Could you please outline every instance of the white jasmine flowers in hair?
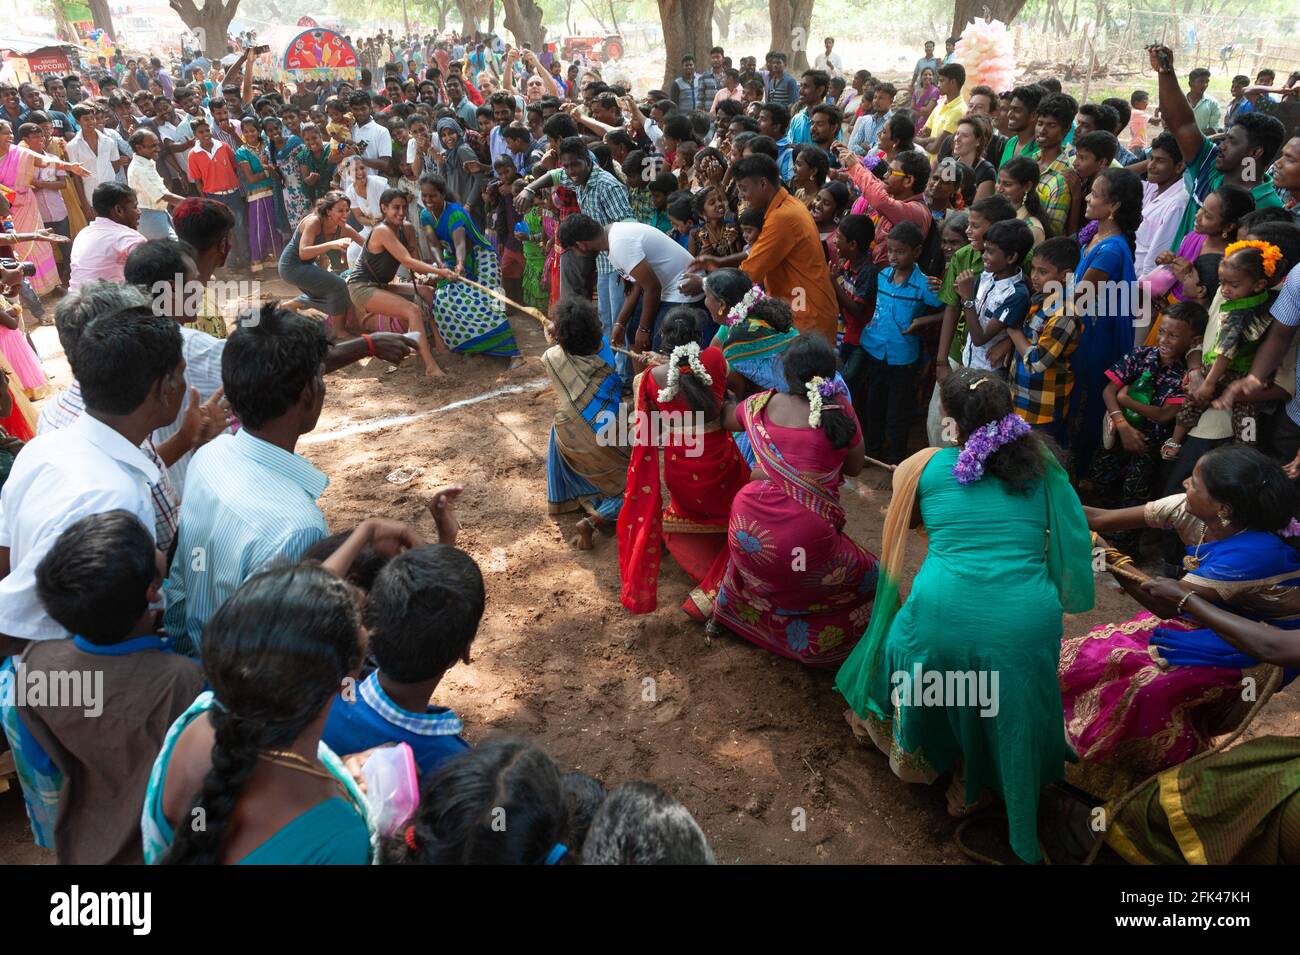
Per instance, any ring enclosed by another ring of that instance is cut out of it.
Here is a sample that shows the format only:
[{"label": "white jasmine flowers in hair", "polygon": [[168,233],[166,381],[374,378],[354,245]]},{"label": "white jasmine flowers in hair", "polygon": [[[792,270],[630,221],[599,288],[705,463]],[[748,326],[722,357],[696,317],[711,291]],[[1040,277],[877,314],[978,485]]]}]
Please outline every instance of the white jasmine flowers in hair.
[{"label": "white jasmine flowers in hair", "polygon": [[667,382],[664,388],[658,392],[657,401],[662,404],[672,400],[680,391],[681,364],[684,360],[688,365],[689,371],[706,386],[712,386],[713,380],[699,359],[701,349],[699,343],[693,341],[674,348],[670,355],[668,364],[669,368]]}]

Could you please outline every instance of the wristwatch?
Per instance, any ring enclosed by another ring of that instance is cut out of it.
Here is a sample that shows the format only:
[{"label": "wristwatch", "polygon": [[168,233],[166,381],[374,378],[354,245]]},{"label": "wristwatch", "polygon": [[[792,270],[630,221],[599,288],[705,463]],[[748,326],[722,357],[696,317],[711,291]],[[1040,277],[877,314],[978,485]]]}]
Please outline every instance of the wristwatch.
[{"label": "wristwatch", "polygon": [[977,304],[975,299],[967,299],[962,302],[963,309],[975,310]]}]

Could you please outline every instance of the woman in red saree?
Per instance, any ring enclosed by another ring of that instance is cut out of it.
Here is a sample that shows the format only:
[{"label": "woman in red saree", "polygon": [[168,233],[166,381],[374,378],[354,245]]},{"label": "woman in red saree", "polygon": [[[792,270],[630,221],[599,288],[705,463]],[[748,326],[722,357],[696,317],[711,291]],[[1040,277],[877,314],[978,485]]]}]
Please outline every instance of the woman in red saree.
[{"label": "woman in red saree", "polygon": [[[721,412],[727,377],[726,363],[717,347],[699,348],[700,327],[696,311],[688,308],[674,308],[660,321],[663,347],[672,349],[669,362],[643,372],[634,383],[635,404],[633,446],[623,506],[618,521],[619,560],[622,583],[621,603],[633,614],[651,613],[657,606],[657,588],[663,544],[698,585],[683,602],[683,610],[700,622],[708,621],[728,557],[726,532],[733,499],[749,479],[749,470],[729,431],[721,429]],[[659,445],[664,449],[663,481],[670,495],[667,508],[661,502]]]},{"label": "woman in red saree", "polygon": [[843,383],[835,380],[836,356],[820,337],[799,335],[783,356],[788,392],[766,391],[753,395],[724,416],[724,428],[742,427],[750,438],[762,477],[752,481],[735,497],[729,526],[730,560],[716,600],[711,630],[723,627],[775,653],[817,668],[841,664],[866,628],[877,584],[877,559],[842,532],[846,518],[838,499],[844,475],[856,475],[865,466],[862,434]]}]

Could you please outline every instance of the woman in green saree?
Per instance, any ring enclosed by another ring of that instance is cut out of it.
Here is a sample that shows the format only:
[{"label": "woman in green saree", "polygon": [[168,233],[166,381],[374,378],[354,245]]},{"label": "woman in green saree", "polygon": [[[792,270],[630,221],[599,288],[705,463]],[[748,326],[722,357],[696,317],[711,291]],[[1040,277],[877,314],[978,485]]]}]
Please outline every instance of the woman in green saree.
[{"label": "woman in green saree", "polygon": [[[1037,811],[1040,787],[1062,778],[1065,762],[1074,758],[1064,735],[1062,703],[1056,677],[1064,612],[1083,612],[1093,605],[1090,535],[1079,500],[1049,448],[1015,416],[1007,383],[987,372],[963,369],[949,376],[941,392],[943,414],[956,422],[959,448],[930,448],[904,461],[895,473],[893,497],[886,520],[877,593],[868,631],[838,672],[835,688],[848,700],[853,731],[889,754],[891,767],[904,781],[931,783],[952,770],[949,805],[954,816],[966,814],[990,792],[1000,795],[1006,805],[1012,849],[1026,862],[1038,862]],[[922,525],[928,537],[928,553],[905,600],[899,589],[909,528]]]}]

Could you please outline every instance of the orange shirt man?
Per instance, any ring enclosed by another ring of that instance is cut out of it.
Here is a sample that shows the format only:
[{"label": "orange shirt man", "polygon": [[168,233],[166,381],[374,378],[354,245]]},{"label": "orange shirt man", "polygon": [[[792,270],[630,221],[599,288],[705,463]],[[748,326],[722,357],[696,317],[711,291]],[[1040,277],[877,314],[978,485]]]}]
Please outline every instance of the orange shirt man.
[{"label": "orange shirt man", "polygon": [[817,332],[834,347],[837,325],[838,307],[818,229],[809,211],[781,185],[778,166],[769,156],[749,156],[737,163],[736,178],[741,202],[764,211],[763,227],[740,266],[756,283],[761,283],[767,293],[791,302],[795,327],[802,333]]}]

